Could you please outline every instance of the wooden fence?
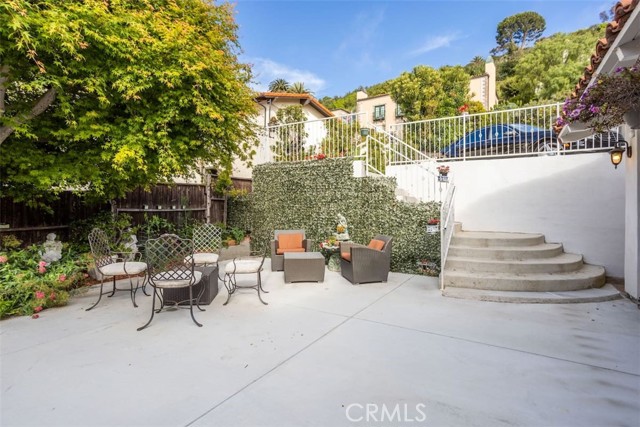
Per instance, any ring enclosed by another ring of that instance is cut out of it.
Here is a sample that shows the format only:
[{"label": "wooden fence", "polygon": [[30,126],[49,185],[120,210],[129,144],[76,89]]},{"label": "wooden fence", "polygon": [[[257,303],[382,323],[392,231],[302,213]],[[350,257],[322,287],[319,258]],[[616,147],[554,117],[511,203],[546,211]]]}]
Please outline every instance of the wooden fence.
[{"label": "wooden fence", "polygon": [[[152,187],[150,191],[138,189],[128,193],[122,198],[116,200],[113,206],[108,203],[87,203],[81,198],[69,192],[64,192],[50,205],[51,212],[28,207],[23,203],[16,203],[8,198],[0,198],[0,235],[13,234],[25,244],[43,242],[48,233],[55,232],[63,241],[68,239],[69,224],[75,221],[89,218],[101,212],[127,213],[132,216],[134,225],[144,223],[146,216],[157,215],[175,224],[180,224],[186,217],[205,222],[207,209],[206,188],[204,184],[159,184]],[[226,199],[211,192],[210,222],[226,222]],[[252,183],[250,179],[232,178],[234,188],[251,191]]]}]

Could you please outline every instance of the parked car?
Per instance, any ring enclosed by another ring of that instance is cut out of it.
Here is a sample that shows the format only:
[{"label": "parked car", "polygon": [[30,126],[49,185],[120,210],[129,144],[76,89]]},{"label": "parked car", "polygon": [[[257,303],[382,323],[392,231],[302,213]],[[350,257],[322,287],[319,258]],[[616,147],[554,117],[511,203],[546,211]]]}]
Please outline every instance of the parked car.
[{"label": "parked car", "polygon": [[496,124],[471,131],[450,145],[441,150],[441,154],[448,157],[459,157],[516,153],[556,153],[560,148],[556,133],[551,130],[547,130],[526,124]]}]

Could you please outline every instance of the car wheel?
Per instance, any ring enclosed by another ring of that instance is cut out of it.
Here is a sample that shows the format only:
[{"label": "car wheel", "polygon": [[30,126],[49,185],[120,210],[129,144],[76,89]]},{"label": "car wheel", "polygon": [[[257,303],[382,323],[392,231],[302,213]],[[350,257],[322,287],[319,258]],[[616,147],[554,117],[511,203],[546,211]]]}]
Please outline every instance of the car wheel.
[{"label": "car wheel", "polygon": [[541,155],[556,155],[559,151],[560,144],[557,139],[553,138],[549,138],[541,141],[535,144],[535,150]]}]

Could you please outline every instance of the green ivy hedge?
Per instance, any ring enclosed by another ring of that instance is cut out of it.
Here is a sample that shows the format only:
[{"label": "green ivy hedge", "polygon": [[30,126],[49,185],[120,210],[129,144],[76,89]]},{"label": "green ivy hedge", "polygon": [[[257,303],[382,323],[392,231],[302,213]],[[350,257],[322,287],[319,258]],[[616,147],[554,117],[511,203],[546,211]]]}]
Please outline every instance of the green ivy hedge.
[{"label": "green ivy hedge", "polygon": [[397,201],[395,195],[396,183],[394,178],[384,177],[353,177],[353,159],[343,158],[284,163],[272,163],[256,166],[253,170],[253,193],[229,200],[228,223],[251,231],[253,245],[261,246],[272,238],[274,229],[304,229],[308,238],[313,239],[318,251],[318,243],[334,233],[338,214],[343,214],[348,221],[350,237],[353,241],[366,244],[376,234],[390,235],[394,238],[391,267],[391,271],[417,273],[416,262],[421,259],[429,259],[439,264],[440,252],[439,235],[426,235],[426,225],[429,218],[439,218],[439,204],[434,202],[414,204]]}]

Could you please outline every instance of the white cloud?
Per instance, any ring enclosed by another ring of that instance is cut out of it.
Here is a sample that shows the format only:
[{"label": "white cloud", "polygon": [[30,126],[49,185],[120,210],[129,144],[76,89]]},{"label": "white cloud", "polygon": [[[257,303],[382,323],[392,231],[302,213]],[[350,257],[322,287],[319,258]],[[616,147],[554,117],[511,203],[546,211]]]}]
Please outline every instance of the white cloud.
[{"label": "white cloud", "polygon": [[326,82],[311,71],[302,70],[279,63],[267,58],[253,58],[246,61],[253,64],[254,82],[253,86],[256,91],[266,91],[270,82],[276,79],[280,78],[284,79],[290,83],[301,82],[316,95],[325,87]]},{"label": "white cloud", "polygon": [[453,34],[443,35],[433,37],[429,37],[420,47],[409,52],[409,56],[417,56],[440,48],[445,47],[449,47],[453,41],[457,40],[461,38],[457,33]]},{"label": "white cloud", "polygon": [[381,33],[379,29],[384,21],[385,15],[384,9],[378,9],[357,14],[349,28],[346,37],[339,43],[334,56],[342,62],[348,60],[360,66],[361,67],[375,65],[375,59],[376,37],[380,37]]}]

